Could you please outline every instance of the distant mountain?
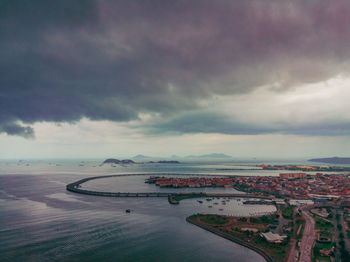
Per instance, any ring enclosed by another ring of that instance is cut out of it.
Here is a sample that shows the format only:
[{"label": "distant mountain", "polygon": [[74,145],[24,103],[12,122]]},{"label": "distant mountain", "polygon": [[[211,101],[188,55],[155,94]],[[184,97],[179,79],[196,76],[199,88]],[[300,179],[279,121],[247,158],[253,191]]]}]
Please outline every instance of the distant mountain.
[{"label": "distant mountain", "polygon": [[200,155],[199,158],[217,158],[222,159],[233,158],[230,156],[225,154],[219,153],[212,153],[214,154],[210,154]]},{"label": "distant mountain", "polygon": [[188,158],[200,158],[204,159],[202,158],[209,159],[228,159],[233,157],[230,156],[225,154],[219,153],[211,153],[213,154],[197,155],[190,155],[185,157]]},{"label": "distant mountain", "polygon": [[128,159],[120,160],[112,158],[108,159],[107,159],[100,165],[107,164],[155,164],[153,163],[160,164],[177,164],[181,163],[179,161],[171,160],[163,160],[157,161],[139,162],[135,162],[132,160]]},{"label": "distant mountain", "polygon": [[333,157],[329,158],[317,158],[308,160],[308,161],[313,162],[327,163],[332,164],[350,164],[350,158],[342,157]]},{"label": "distant mountain", "polygon": [[143,154],[139,154],[131,158],[134,159],[148,159],[153,157],[142,155]]}]

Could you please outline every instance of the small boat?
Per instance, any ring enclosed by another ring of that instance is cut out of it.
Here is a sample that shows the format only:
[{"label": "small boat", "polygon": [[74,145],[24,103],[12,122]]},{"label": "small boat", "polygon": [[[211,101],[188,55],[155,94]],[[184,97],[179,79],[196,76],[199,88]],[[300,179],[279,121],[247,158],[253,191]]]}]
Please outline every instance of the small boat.
[{"label": "small boat", "polygon": [[198,200],[197,201],[197,202],[202,204],[203,202],[204,201]]},{"label": "small boat", "polygon": [[131,210],[130,209],[126,209],[125,212],[127,213],[131,213]]},{"label": "small boat", "polygon": [[223,211],[222,207],[221,209],[220,207],[219,211]]},{"label": "small boat", "polygon": [[212,206],[208,206],[208,208],[212,208]]},{"label": "small boat", "polygon": [[207,197],[206,201],[212,201],[212,199],[208,198]]},{"label": "small boat", "polygon": [[213,204],[218,205],[218,203],[216,202]]}]

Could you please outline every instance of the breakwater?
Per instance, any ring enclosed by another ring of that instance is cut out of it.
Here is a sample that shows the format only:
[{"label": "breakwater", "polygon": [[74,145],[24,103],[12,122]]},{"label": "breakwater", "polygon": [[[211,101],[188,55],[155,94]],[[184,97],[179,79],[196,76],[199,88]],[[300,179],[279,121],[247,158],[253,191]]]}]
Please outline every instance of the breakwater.
[{"label": "breakwater", "polygon": [[186,221],[210,232],[222,237],[238,244],[248,248],[256,252],[262,256],[267,262],[275,262],[275,261],[271,255],[269,254],[264,250],[246,241],[227,233],[220,230],[211,226],[206,225],[194,220],[195,219],[190,219],[189,217],[185,219],[187,220]]}]

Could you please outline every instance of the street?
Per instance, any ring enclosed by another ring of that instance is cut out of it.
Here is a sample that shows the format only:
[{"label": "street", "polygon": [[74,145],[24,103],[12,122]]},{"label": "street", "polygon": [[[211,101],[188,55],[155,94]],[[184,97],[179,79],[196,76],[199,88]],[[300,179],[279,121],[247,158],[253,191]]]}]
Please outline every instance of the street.
[{"label": "street", "polygon": [[311,256],[313,244],[315,240],[315,223],[313,219],[309,214],[307,210],[307,208],[302,208],[303,212],[303,217],[305,218],[306,222],[303,234],[300,245],[300,257],[299,261],[302,262],[310,262],[311,260]]}]

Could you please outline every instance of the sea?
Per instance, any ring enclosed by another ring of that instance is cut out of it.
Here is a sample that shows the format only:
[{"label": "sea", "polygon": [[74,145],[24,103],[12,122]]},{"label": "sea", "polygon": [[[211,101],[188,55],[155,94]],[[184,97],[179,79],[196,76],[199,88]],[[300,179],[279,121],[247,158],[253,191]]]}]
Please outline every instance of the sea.
[{"label": "sea", "polygon": [[[174,164],[100,165],[104,159],[82,159],[68,160],[60,159],[36,160],[0,160],[0,261],[155,261],[243,261],[256,262],[265,261],[260,255],[247,248],[222,238],[186,222],[186,217],[198,213],[210,213],[239,216],[260,215],[272,213],[276,208],[271,205],[244,205],[241,199],[231,199],[224,205],[221,199],[213,199],[210,203],[205,200],[201,203],[194,199],[182,200],[179,205],[170,205],[166,198],[114,198],[78,194],[66,191],[66,185],[87,177],[130,174],[134,175],[92,180],[82,184],[83,188],[100,191],[119,192],[150,192],[169,191],[170,189],[160,189],[156,185],[143,183],[150,176],[191,176],[198,175],[205,176],[240,175],[277,176],[280,172],[260,170],[254,166],[262,162],[252,161],[191,162]],[[224,188],[218,189],[208,188],[206,192],[238,192],[234,189]],[[190,192],[200,189],[171,189],[177,192]],[[291,163],[287,161],[270,161],[270,163]],[[130,208],[130,213],[124,212]]]}]

